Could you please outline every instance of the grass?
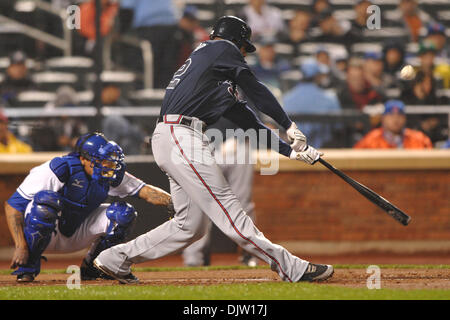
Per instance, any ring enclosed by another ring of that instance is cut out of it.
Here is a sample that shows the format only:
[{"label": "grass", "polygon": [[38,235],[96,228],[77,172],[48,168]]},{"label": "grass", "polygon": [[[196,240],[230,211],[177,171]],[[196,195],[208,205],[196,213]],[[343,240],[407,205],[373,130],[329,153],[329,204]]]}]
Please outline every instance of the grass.
[{"label": "grass", "polygon": [[6,300],[450,300],[450,290],[394,290],[388,289],[372,290],[356,288],[345,288],[326,285],[321,285],[306,283],[277,283],[241,284],[198,286],[125,286],[121,285],[107,286],[85,285],[78,290],[74,289],[70,290],[65,286],[7,287],[0,288],[0,300]]},{"label": "grass", "polygon": [[[351,288],[334,286],[322,284],[300,283],[290,283],[277,282],[269,283],[231,284],[201,286],[201,285],[184,286],[166,285],[133,286],[115,285],[102,286],[98,285],[82,285],[80,289],[68,289],[65,285],[23,286],[0,287],[0,300],[450,300],[450,290],[431,289],[421,290],[413,290],[391,289],[369,290],[365,288]],[[237,266],[189,268],[184,267],[170,268],[134,268],[137,272],[148,271],[152,272],[169,271],[204,270],[226,270],[245,269],[249,267]],[[450,265],[379,265],[380,268],[415,269],[450,269]],[[366,268],[369,265],[335,265],[335,269]],[[43,270],[43,273],[50,274],[65,273],[65,270]],[[9,274],[11,270],[0,270],[0,274]],[[260,269],[266,269],[268,266],[261,266]]]}]

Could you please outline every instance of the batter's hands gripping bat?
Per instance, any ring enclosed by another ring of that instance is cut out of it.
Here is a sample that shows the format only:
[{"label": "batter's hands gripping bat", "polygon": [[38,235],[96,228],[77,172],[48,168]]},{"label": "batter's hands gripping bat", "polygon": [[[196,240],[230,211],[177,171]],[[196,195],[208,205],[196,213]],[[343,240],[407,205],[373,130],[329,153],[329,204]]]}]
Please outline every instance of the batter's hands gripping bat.
[{"label": "batter's hands gripping bat", "polygon": [[351,178],[338,169],[333,166],[321,158],[319,158],[319,162],[341,178],[355,189],[365,197],[373,203],[385,211],[396,220],[405,226],[408,225],[411,220],[411,217],[382,197],[376,193],[360,183]]}]

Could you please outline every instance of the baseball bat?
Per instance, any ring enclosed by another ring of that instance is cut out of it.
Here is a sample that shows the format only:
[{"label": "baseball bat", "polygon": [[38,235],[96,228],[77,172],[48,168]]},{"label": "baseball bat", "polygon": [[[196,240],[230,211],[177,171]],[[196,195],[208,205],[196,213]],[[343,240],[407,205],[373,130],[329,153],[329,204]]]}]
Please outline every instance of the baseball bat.
[{"label": "baseball bat", "polygon": [[387,200],[376,193],[367,187],[351,178],[341,171],[330,164],[326,161],[319,157],[319,162],[331,171],[337,175],[341,178],[365,197],[373,203],[385,211],[389,215],[402,224],[406,226],[411,221],[411,217],[395,206]]}]

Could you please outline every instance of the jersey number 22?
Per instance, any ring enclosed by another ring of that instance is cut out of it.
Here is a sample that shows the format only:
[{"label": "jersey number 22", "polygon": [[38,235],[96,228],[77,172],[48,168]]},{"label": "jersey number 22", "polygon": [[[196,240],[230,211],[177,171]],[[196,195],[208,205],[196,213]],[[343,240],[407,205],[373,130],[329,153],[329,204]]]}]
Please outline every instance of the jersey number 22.
[{"label": "jersey number 22", "polygon": [[175,73],[172,79],[166,89],[174,89],[178,84],[181,80],[181,76],[187,71],[190,66],[192,62],[191,58],[190,58],[186,60],[186,61]]}]

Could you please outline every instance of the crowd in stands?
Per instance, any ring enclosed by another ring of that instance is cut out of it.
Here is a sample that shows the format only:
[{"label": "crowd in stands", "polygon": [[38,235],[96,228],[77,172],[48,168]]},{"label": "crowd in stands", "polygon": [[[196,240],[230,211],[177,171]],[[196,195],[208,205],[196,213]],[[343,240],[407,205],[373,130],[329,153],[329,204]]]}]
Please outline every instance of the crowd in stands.
[{"label": "crowd in stands", "polygon": [[[248,56],[247,60],[255,75],[272,90],[288,113],[305,133],[316,148],[337,147],[354,148],[439,148],[448,145],[448,114],[407,114],[405,106],[450,106],[450,61],[449,20],[441,22],[435,11],[426,10],[419,0],[399,0],[387,10],[382,5],[379,18],[369,7],[374,3],[368,0],[355,0],[352,5],[341,11],[331,0],[311,0],[309,4],[292,5],[288,10],[281,8],[276,1],[262,0],[249,0],[238,6],[227,6],[227,1],[216,1],[226,9],[222,14],[233,14],[247,21],[253,31],[252,40],[257,47],[256,53]],[[201,10],[187,1],[166,0],[137,0],[102,0],[101,36],[131,35],[150,42],[152,46],[154,72],[153,85],[155,89],[164,89],[175,72],[199,43],[209,39],[210,27],[216,16],[205,23],[201,16]],[[27,54],[20,47],[8,52],[8,64],[0,78],[1,106],[13,108],[18,106],[17,96],[22,92],[40,89],[27,62]],[[48,120],[27,141],[35,151],[68,150],[77,136],[89,130],[83,119],[67,118]],[[95,13],[95,1],[47,0],[55,6],[66,7],[71,4],[78,4],[81,12],[80,29],[75,31],[74,55],[93,58],[96,46]],[[141,126],[120,115],[104,120],[104,130],[122,142],[128,153],[142,153],[145,134]],[[124,88],[114,82],[104,82],[101,98],[103,105],[125,107],[133,105],[129,97],[131,91],[142,89],[142,83],[130,88]],[[353,111],[362,115],[367,106],[385,105],[384,113],[370,116],[367,122],[354,117],[348,120],[302,121],[300,115],[311,114],[328,115],[342,111]],[[54,90],[55,98],[42,106],[46,108],[58,108],[82,105],[78,98],[76,85],[65,84]],[[142,72],[142,60],[133,53],[117,49],[112,54],[119,57],[121,69],[137,73]],[[413,64],[416,74],[415,79],[406,81],[400,78],[400,70],[407,64]],[[48,58],[50,50],[44,50],[45,45],[37,45],[32,57],[39,61],[43,52]],[[1,12],[14,17],[14,9],[5,5]],[[81,77],[81,90],[90,90]],[[0,152],[8,148],[3,148],[4,138],[0,141]],[[421,143],[409,143],[417,137]],[[390,121],[391,114],[399,119]],[[5,124],[4,115],[0,122]]]}]

